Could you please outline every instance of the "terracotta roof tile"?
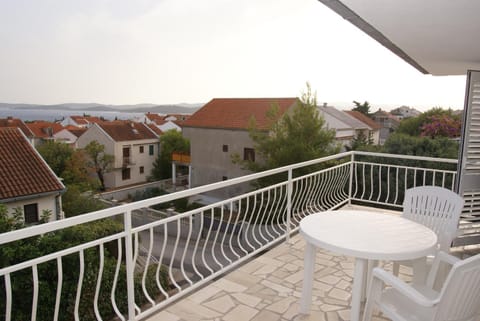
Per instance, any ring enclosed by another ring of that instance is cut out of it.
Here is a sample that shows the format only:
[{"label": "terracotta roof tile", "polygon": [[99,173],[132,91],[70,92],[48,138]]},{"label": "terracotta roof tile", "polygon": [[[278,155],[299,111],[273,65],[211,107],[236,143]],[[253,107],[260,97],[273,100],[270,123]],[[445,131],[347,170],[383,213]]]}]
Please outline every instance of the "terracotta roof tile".
[{"label": "terracotta roof tile", "polygon": [[159,136],[163,134],[163,132],[157,125],[153,124],[148,124],[147,126],[156,134]]},{"label": "terracotta roof tile", "polygon": [[347,113],[366,124],[373,129],[378,129],[383,128],[378,124],[374,121],[374,120],[362,113],[357,111],[346,111]]},{"label": "terracotta roof tile", "polygon": [[58,123],[49,122],[45,121],[37,121],[30,123],[26,123],[26,125],[33,133],[35,137],[44,138],[48,138],[57,133],[63,129],[62,125]]},{"label": "terracotta roof tile", "polygon": [[91,123],[99,123],[103,122],[100,118],[93,116],[86,116],[72,115],[74,116],[70,116],[70,118],[80,125],[87,125]]},{"label": "terracotta roof tile", "polygon": [[267,111],[275,104],[278,104],[280,115],[284,114],[288,109],[296,104],[298,98],[230,98],[226,99],[222,98],[217,98],[212,100],[196,112],[187,120],[181,126],[190,127],[217,128],[238,129],[248,129],[251,117],[255,117],[257,128],[264,129],[268,129],[268,120],[266,116]]},{"label": "terracotta roof tile", "polygon": [[109,122],[101,122],[96,125],[100,126],[113,140],[118,141],[140,140],[147,139],[156,139],[157,137],[147,126],[142,123],[138,123],[129,121],[113,121]]},{"label": "terracotta roof tile", "polygon": [[34,148],[17,128],[0,128],[0,199],[7,199],[35,194],[41,194],[51,192],[61,191],[65,188]]},{"label": "terracotta roof tile", "polygon": [[25,136],[30,137],[30,138],[35,136],[22,120],[15,118],[9,117],[5,119],[0,119],[0,127],[17,127],[21,129]]}]

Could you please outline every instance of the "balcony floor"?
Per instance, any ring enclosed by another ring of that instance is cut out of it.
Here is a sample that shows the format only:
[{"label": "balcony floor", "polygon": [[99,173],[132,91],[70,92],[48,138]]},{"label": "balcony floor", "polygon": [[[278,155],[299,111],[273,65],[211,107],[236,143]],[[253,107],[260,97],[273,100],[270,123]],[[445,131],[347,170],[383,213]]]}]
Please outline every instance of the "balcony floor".
[{"label": "balcony floor", "polygon": [[[310,315],[300,314],[299,307],[303,278],[303,263],[305,243],[301,235],[297,234],[291,238],[290,243],[284,242],[257,257],[190,295],[169,306],[146,320],[151,321],[303,321],[311,320],[320,321],[341,321],[350,320],[350,302],[354,262],[353,258],[338,255],[318,248],[316,259],[315,279],[313,283],[313,295]],[[400,271],[401,277],[407,281],[411,280],[411,271],[407,268],[402,267]],[[372,320],[379,321],[388,319],[377,316]]]}]

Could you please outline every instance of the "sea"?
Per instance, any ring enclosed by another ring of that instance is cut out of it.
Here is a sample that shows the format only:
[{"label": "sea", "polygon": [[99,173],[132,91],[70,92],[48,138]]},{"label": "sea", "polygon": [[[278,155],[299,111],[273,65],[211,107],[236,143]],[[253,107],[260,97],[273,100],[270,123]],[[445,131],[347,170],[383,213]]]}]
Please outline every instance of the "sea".
[{"label": "sea", "polygon": [[5,118],[9,117],[18,118],[24,121],[44,120],[47,121],[60,121],[69,116],[76,115],[88,115],[92,116],[103,117],[108,120],[125,119],[140,120],[145,113],[121,111],[103,111],[81,110],[64,109],[66,110],[36,109],[0,108],[0,118]]}]

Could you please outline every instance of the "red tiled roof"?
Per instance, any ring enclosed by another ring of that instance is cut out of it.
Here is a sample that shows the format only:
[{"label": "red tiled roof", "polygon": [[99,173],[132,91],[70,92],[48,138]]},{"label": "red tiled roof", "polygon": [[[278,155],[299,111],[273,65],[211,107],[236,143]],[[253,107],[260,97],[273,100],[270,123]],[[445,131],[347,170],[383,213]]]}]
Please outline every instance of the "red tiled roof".
[{"label": "red tiled roof", "polygon": [[0,127],[17,127],[21,129],[25,136],[30,137],[34,137],[34,135],[21,119],[14,118],[10,117],[9,117],[5,119],[0,119]]},{"label": "red tiled roof", "polygon": [[86,125],[90,123],[99,123],[103,122],[100,118],[93,116],[83,116],[73,115],[75,116],[70,116],[70,118],[80,125]]},{"label": "red tiled roof", "polygon": [[217,98],[212,100],[196,112],[187,120],[183,122],[182,126],[187,127],[217,128],[238,129],[248,129],[251,117],[255,117],[257,129],[267,129],[269,124],[266,115],[267,111],[275,104],[279,106],[279,115],[283,115],[288,109],[296,104],[298,98],[231,98],[227,99]]},{"label": "red tiled roof", "polygon": [[362,113],[357,111],[355,111],[349,110],[351,111],[346,111],[348,114],[366,124],[373,129],[379,129],[383,127],[381,126],[374,121],[374,120]]},{"label": "red tiled roof", "polygon": [[66,129],[71,132],[71,133],[77,137],[79,137],[88,130],[87,129],[87,128],[78,127],[71,125],[69,125],[64,128]]},{"label": "red tiled roof", "polygon": [[139,123],[128,121],[112,121],[110,122],[103,122],[96,124],[99,126],[115,141],[143,140],[144,139],[155,139],[158,137],[147,127],[143,123]]},{"label": "red tiled roof", "polygon": [[58,123],[49,122],[45,121],[37,121],[30,123],[26,123],[26,125],[33,133],[35,137],[43,138],[47,138],[51,137],[51,135],[55,134],[63,129],[62,125]]},{"label": "red tiled roof", "polygon": [[17,197],[61,191],[65,188],[34,148],[17,128],[0,128],[0,199],[8,199]]},{"label": "red tiled roof", "polygon": [[147,126],[156,134],[159,136],[163,134],[162,130],[154,124],[148,124]]}]

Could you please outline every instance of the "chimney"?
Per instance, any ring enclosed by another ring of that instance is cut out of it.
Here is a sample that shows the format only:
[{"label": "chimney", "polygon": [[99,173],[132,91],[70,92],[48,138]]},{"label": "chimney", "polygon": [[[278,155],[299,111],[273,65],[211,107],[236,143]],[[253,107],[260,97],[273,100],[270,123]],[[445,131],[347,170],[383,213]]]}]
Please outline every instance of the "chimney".
[{"label": "chimney", "polygon": [[323,105],[323,107],[327,107],[327,102],[324,102]]}]

